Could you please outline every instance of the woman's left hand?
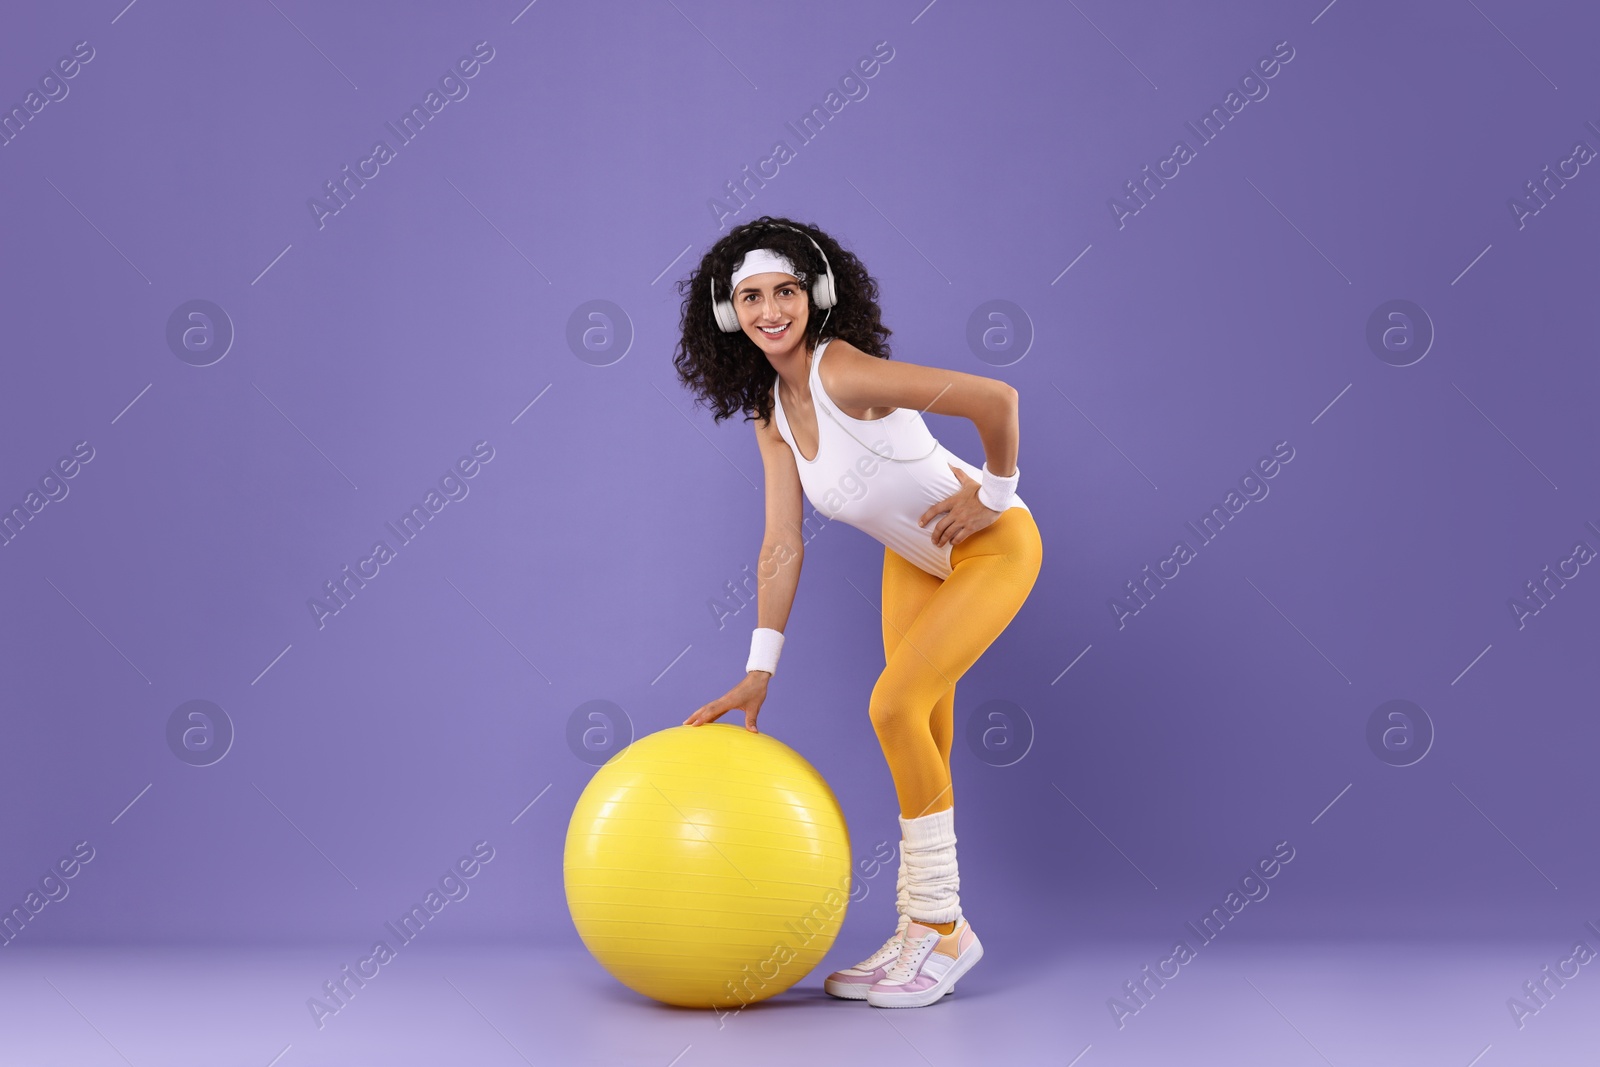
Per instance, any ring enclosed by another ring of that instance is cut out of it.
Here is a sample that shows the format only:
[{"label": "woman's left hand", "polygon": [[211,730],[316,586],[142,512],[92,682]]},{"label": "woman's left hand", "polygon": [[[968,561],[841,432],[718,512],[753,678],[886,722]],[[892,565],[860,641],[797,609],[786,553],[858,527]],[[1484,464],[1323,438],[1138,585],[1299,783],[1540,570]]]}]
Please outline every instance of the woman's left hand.
[{"label": "woman's left hand", "polygon": [[930,520],[942,514],[943,518],[936,524],[932,532],[933,543],[939,547],[946,543],[958,544],[996,521],[1001,513],[988,508],[978,497],[980,483],[974,480],[962,469],[949,465],[956,476],[960,487],[956,493],[933,505],[920,517],[918,525],[925,527]]}]

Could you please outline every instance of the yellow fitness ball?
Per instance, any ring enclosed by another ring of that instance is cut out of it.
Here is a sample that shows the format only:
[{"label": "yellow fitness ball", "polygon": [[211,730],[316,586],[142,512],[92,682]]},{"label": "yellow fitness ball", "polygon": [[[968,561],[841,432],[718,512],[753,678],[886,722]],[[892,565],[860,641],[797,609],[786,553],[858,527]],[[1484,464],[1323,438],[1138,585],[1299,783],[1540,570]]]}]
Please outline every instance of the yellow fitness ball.
[{"label": "yellow fitness ball", "polygon": [[569,911],[583,943],[605,969],[628,988],[666,1004],[707,1008],[741,1006],[781,993],[811,971],[830,948],[845,918],[851,883],[851,852],[845,819],[829,784],[802,756],[775,738],[731,724],[671,727],[638,739],[599,768],[576,802],[564,847],[564,884]]}]

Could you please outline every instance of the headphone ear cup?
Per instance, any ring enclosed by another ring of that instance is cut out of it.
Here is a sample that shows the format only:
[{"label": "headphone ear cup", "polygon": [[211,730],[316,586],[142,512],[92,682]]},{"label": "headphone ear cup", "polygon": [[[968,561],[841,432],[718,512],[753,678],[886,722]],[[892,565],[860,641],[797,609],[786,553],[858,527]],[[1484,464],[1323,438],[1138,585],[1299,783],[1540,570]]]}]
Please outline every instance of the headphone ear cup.
[{"label": "headphone ear cup", "polygon": [[736,311],[730,301],[722,300],[713,300],[713,307],[714,317],[717,325],[724,332],[729,333],[740,332],[740,327]]},{"label": "headphone ear cup", "polygon": [[811,290],[812,297],[817,308],[825,310],[834,306],[837,302],[837,296],[834,285],[834,281],[830,272],[819,275],[813,284]]},{"label": "headphone ear cup", "polygon": [[713,309],[713,317],[716,324],[722,332],[728,333],[739,332],[740,328],[737,313],[730,300],[718,299],[715,294],[715,284],[714,280],[709,283]]}]

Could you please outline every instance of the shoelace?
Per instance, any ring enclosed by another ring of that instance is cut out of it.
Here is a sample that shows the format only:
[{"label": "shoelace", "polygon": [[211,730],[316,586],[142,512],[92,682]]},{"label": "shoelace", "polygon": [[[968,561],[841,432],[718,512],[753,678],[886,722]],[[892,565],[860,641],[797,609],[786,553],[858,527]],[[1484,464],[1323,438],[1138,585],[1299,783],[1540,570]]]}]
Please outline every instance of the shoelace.
[{"label": "shoelace", "polygon": [[899,932],[894,935],[875,953],[860,965],[859,969],[870,970],[889,959],[897,958],[903,948],[905,941],[904,932]]},{"label": "shoelace", "polygon": [[925,936],[920,942],[914,943],[906,938],[894,964],[890,966],[886,972],[886,979],[896,982],[904,982],[910,979],[933,944],[937,943],[937,936],[930,938]]}]

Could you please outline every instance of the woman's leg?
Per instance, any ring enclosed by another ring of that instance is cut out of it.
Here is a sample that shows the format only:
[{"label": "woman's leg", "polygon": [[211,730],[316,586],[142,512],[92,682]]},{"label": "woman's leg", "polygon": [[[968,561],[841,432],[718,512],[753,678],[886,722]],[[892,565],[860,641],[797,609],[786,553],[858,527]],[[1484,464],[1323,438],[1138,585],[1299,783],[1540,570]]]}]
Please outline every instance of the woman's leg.
[{"label": "woman's leg", "polygon": [[1029,511],[1011,507],[987,528],[952,547],[952,575],[941,581],[893,554],[886,554],[884,608],[886,666],[873,690],[868,710],[892,773],[903,818],[914,819],[953,807],[949,754],[953,738],[954,683],[968,670],[1014,618],[1031,591],[1042,564],[1042,539]]},{"label": "woman's leg", "polygon": [[[955,807],[950,794],[949,746],[942,753],[933,738],[933,708],[947,698],[954,713],[955,683],[1011,622],[1033,588],[1044,555],[1033,517],[1015,506],[950,551],[950,575],[926,596],[909,625],[903,625],[872,695],[872,723],[888,760],[901,807],[902,860],[906,866],[906,938],[895,961],[867,991],[867,1003],[882,1008],[920,1008],[944,997],[982,956],[982,944],[963,915],[955,849]],[[954,735],[954,714],[945,737]]]},{"label": "woman's leg", "polygon": [[[928,599],[942,584],[940,579],[909,562],[885,545],[882,587],[882,633],[886,665]],[[851,991],[861,989],[884,975],[886,967],[893,962],[900,946],[892,938],[878,952],[850,968],[829,975],[824,987],[834,996],[857,996]],[[934,707],[930,724],[934,747],[945,781],[949,782],[949,764],[953,733],[954,690],[952,686]],[[896,935],[903,935],[909,926],[911,901],[910,871],[904,840],[897,842],[898,868],[895,888],[897,917]]]},{"label": "woman's leg", "polygon": [[[882,625],[884,652],[886,665],[928,600],[941,586],[942,580],[915,565],[886,546],[884,564],[882,596]],[[943,770],[942,777],[947,789],[951,781],[950,761],[953,738],[953,712],[956,690],[951,685],[933,706],[929,722],[930,733]],[[921,772],[926,776],[939,777],[937,768],[927,767]],[[944,797],[954,797],[947,792]]]},{"label": "woman's leg", "polygon": [[[882,631],[886,665],[928,599],[942,584],[940,579],[909,562],[889,547],[885,546],[882,598]],[[950,783],[949,763],[953,726],[954,686],[934,706],[930,723],[935,750],[942,764],[944,782]],[[910,920],[910,872],[903,838],[897,843],[898,869],[896,883],[897,932],[904,933]],[[892,776],[896,762],[890,762]]]}]

